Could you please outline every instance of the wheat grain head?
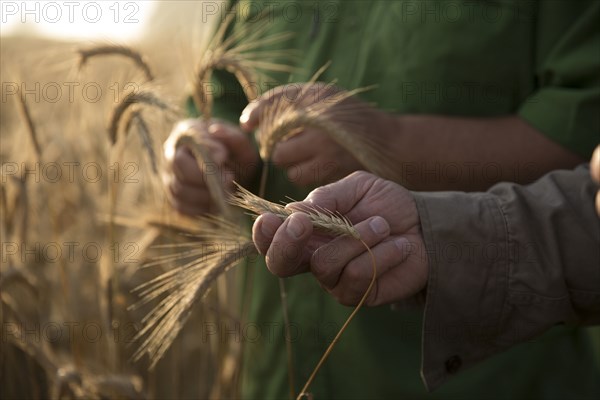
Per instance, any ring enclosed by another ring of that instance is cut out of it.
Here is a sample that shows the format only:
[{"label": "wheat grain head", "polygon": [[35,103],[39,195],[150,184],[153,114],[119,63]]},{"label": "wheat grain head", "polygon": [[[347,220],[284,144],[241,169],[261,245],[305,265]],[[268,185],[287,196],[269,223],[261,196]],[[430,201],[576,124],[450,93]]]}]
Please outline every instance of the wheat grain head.
[{"label": "wheat grain head", "polygon": [[151,167],[154,174],[158,174],[157,159],[151,134],[147,124],[142,115],[140,109],[135,108],[127,115],[125,123],[125,132],[129,132],[129,131],[134,123],[136,124],[138,133],[142,142],[143,147],[145,148],[148,155]]},{"label": "wheat grain head", "polygon": [[109,138],[112,144],[117,143],[119,126],[120,122],[128,108],[135,104],[152,106],[171,114],[177,114],[177,108],[159,97],[155,92],[146,89],[144,90],[134,91],[125,95],[123,99],[113,110],[110,119],[108,130]]},{"label": "wheat grain head", "polygon": [[254,100],[259,94],[257,85],[260,79],[268,79],[268,72],[292,72],[293,68],[285,62],[273,61],[279,59],[291,59],[295,56],[292,50],[276,50],[260,49],[270,45],[280,44],[292,37],[291,33],[283,32],[268,34],[269,21],[263,14],[253,17],[253,23],[246,22],[225,39],[225,33],[235,18],[238,11],[238,5],[231,11],[223,20],[210,43],[196,67],[193,78],[193,99],[196,107],[205,119],[210,119],[212,112],[213,96],[212,91],[205,90],[211,83],[212,72],[219,69],[228,71],[234,75],[240,84],[248,100]]},{"label": "wheat grain head", "polygon": [[116,55],[131,59],[134,63],[144,74],[147,81],[152,81],[154,77],[147,59],[145,56],[136,50],[128,46],[112,44],[108,44],[104,45],[100,45],[88,48],[82,48],[77,50],[79,57],[79,69],[81,70],[89,60],[89,59],[100,56],[107,56]]},{"label": "wheat grain head", "polygon": [[257,255],[258,253],[250,237],[244,234],[238,225],[218,217],[202,217],[197,220],[202,228],[193,237],[199,241],[165,246],[177,250],[174,253],[159,257],[150,262],[148,266],[175,263],[177,267],[135,288],[142,300],[130,308],[134,309],[150,302],[162,298],[143,320],[144,326],[136,335],[136,339],[145,338],[133,357],[135,361],[147,354],[150,358],[150,368],[154,368],[182,329],[189,317],[193,305],[204,296],[217,278],[236,265],[245,257]]},{"label": "wheat grain head", "polygon": [[[305,207],[302,211],[308,215],[313,226],[320,231],[337,236],[348,236],[359,239],[360,235],[349,220],[343,216],[324,209],[309,207]],[[268,201],[252,193],[235,182],[238,191],[230,197],[229,203],[246,210],[257,216],[266,213],[270,213],[274,214],[283,220],[292,215],[295,211],[278,204]]]}]

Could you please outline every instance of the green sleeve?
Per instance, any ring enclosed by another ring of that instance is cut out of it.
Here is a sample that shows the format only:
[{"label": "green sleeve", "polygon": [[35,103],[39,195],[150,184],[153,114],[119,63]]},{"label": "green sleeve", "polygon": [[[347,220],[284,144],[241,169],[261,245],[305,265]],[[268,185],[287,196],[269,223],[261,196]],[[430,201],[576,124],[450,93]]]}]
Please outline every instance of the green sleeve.
[{"label": "green sleeve", "polygon": [[[233,75],[229,72],[217,70],[213,72],[212,87],[214,92],[213,117],[231,122],[237,124],[238,119],[247,102],[244,94],[242,88]],[[192,96],[188,96],[186,103],[186,109],[189,116],[196,118],[201,116],[194,103]]]},{"label": "green sleeve", "polygon": [[542,1],[538,3],[536,32],[534,61],[536,66],[536,80],[538,88],[521,106],[519,110],[520,116],[553,140],[587,159],[600,139],[600,23],[600,2],[594,0],[580,2]]}]

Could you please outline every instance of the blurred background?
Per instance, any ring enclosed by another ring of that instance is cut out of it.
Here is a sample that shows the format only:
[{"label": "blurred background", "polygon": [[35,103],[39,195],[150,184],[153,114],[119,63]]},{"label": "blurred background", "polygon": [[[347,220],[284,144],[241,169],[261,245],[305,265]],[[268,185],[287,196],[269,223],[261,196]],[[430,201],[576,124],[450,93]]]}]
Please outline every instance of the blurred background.
[{"label": "blurred background", "polygon": [[[233,396],[235,388],[235,364],[230,345],[206,333],[223,319],[223,299],[232,299],[227,286],[231,276],[225,277],[201,304],[193,309],[189,322],[155,370],[148,371],[148,360],[131,361],[140,342],[133,340],[149,307],[133,310],[129,308],[139,300],[132,289],[173,267],[167,264],[148,268],[141,267],[165,250],[154,250],[156,245],[182,242],[182,232],[193,232],[194,223],[173,212],[162,189],[160,174],[162,144],[176,120],[185,116],[184,104],[195,65],[205,48],[225,2],[205,1],[1,1],[0,66],[2,84],[0,110],[0,280],[2,336],[0,346],[0,398],[220,398]],[[168,114],[159,109],[138,109],[148,131],[146,137],[122,125],[119,142],[112,144],[106,131],[112,114],[129,92],[146,90],[178,111]],[[150,82],[131,60],[115,55],[94,57],[81,64],[80,51],[108,44],[129,46],[143,55],[155,78]]]}]

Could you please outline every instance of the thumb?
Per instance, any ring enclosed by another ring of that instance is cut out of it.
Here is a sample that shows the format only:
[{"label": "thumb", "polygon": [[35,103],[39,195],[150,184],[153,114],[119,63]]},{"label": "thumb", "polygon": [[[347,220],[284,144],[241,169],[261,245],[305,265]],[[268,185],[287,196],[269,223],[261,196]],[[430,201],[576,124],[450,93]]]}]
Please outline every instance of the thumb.
[{"label": "thumb", "polygon": [[362,171],[358,171],[342,179],[335,182],[318,188],[310,192],[302,204],[291,203],[289,207],[303,207],[310,206],[324,209],[342,214],[346,214],[352,210],[360,201],[368,190],[372,185],[374,181],[378,179],[375,175]]},{"label": "thumb", "polygon": [[241,114],[239,120],[240,127],[244,132],[249,133],[256,129],[259,124],[259,101],[255,101],[248,104]]}]

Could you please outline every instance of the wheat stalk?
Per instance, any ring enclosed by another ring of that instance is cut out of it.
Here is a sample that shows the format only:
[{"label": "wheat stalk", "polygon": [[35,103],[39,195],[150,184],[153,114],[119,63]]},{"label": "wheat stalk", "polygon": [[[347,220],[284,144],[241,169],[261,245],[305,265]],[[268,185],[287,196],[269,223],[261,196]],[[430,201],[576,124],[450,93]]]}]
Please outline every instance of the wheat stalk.
[{"label": "wheat stalk", "polygon": [[[343,216],[324,209],[309,207],[304,207],[302,211],[308,215],[311,222],[316,229],[337,236],[348,236],[359,239],[360,235],[349,220]],[[296,211],[289,209],[284,206],[260,198],[238,184],[236,182],[237,192],[229,198],[229,203],[249,211],[255,215],[260,215],[266,213],[272,213],[284,220]]]},{"label": "wheat stalk", "polygon": [[196,242],[166,246],[177,249],[175,253],[159,257],[150,262],[148,266],[159,265],[176,262],[179,266],[135,288],[142,300],[130,308],[135,309],[153,300],[162,299],[143,320],[144,327],[136,336],[136,340],[148,335],[133,356],[134,360],[138,360],[145,354],[149,355],[152,370],[163,356],[185,324],[195,303],[203,297],[216,279],[244,258],[258,253],[250,237],[241,233],[238,225],[217,217],[200,217],[199,222],[202,228],[193,236],[200,241]]},{"label": "wheat stalk", "polygon": [[135,104],[141,104],[155,107],[160,109],[169,113],[176,113],[177,111],[174,106],[158,97],[154,92],[147,90],[142,90],[138,91],[129,92],[120,103],[113,109],[108,129],[109,138],[112,144],[116,144],[118,137],[118,130],[119,124],[124,114],[128,109],[130,107]]},{"label": "wheat stalk", "polygon": [[292,35],[286,32],[267,35],[266,32],[269,26],[269,21],[262,14],[252,19],[259,21],[253,26],[243,25],[225,39],[225,33],[237,15],[237,6],[229,13],[220,25],[195,69],[193,80],[193,100],[196,107],[205,119],[210,119],[212,113],[213,97],[212,91],[207,91],[206,86],[211,84],[212,71],[222,69],[234,74],[248,100],[254,100],[259,94],[257,86],[260,79],[268,79],[267,72],[292,72],[293,68],[283,62],[265,61],[283,57],[288,58],[293,57],[294,53],[289,50],[260,50],[263,46],[279,44],[289,39]]},{"label": "wheat stalk", "polygon": [[82,49],[78,49],[77,51],[79,55],[79,69],[82,69],[89,59],[94,57],[116,55],[131,59],[143,72],[147,80],[148,81],[152,81],[154,77],[146,57],[134,49],[130,47],[122,45],[99,45],[94,47]]},{"label": "wheat stalk", "polygon": [[36,156],[37,162],[41,162],[42,150],[38,138],[37,130],[24,96],[21,90],[18,97],[18,108],[27,126],[27,130]]},{"label": "wheat stalk", "polygon": [[152,139],[148,126],[145,121],[141,114],[141,110],[135,108],[128,116],[125,123],[125,132],[129,132],[134,122],[138,128],[137,130],[139,134],[144,148],[145,148],[148,155],[151,167],[154,174],[158,174],[157,159],[154,149],[154,145]]}]

